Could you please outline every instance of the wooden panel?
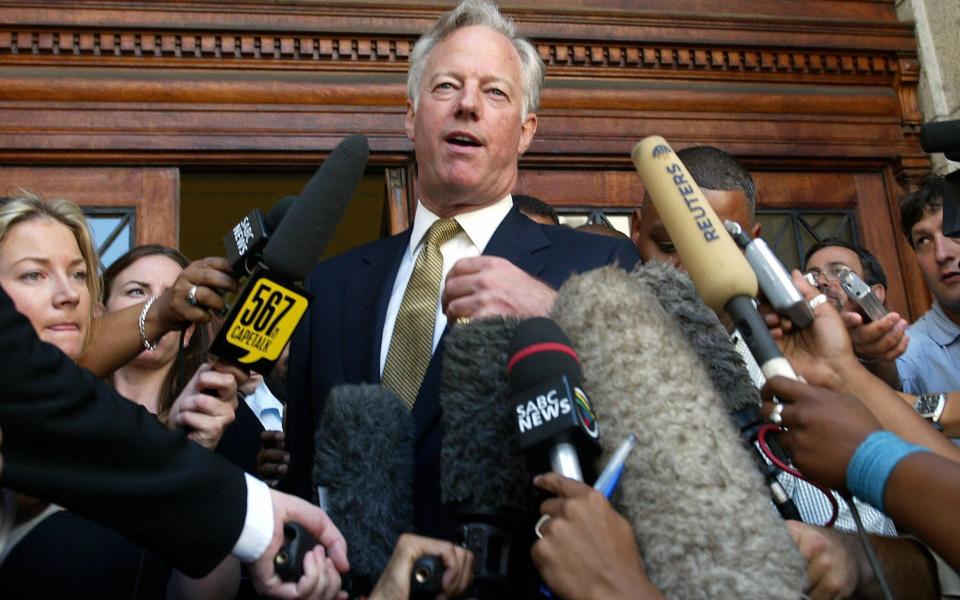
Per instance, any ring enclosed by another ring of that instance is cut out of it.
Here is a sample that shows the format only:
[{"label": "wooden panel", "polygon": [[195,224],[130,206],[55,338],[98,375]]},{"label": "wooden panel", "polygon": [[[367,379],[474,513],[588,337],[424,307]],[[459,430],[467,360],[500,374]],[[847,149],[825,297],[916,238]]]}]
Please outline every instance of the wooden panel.
[{"label": "wooden panel", "polygon": [[806,206],[814,208],[847,209],[854,208],[858,201],[858,190],[852,177],[845,173],[824,173],[758,172],[753,174],[757,190],[759,208],[779,209]]},{"label": "wooden panel", "polygon": [[108,207],[134,207],[136,211],[135,244],[155,243],[178,247],[179,183],[179,171],[173,168],[53,168],[1,167],[0,172],[0,188],[5,191],[20,186],[49,198],[62,197],[81,205]]},{"label": "wooden panel", "polygon": [[635,171],[571,171],[523,169],[519,174],[515,192],[534,196],[556,206],[620,206],[630,207],[642,204],[643,194],[643,185]]}]

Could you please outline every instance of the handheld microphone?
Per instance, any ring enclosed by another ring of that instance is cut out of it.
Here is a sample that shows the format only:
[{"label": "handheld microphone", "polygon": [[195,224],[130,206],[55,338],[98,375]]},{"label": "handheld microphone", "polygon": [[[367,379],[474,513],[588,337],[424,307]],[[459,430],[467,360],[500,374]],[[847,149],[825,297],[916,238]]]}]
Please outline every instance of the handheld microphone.
[{"label": "handheld microphone", "polygon": [[525,579],[533,574],[529,550],[533,542],[533,527],[538,511],[537,495],[520,449],[506,369],[511,341],[517,328],[516,319],[486,318],[455,325],[445,338],[440,388],[441,421],[444,431],[441,449],[441,492],[443,503],[454,511],[457,528],[457,542],[473,552],[475,559],[473,598],[505,598],[516,592],[521,598],[526,585],[536,584]]},{"label": "handheld microphone", "polygon": [[731,423],[727,411],[696,356],[652,291],[619,268],[607,267],[570,278],[560,290],[551,314],[578,348],[585,385],[589,388],[597,416],[604,424],[603,448],[606,459],[614,452],[617,443],[631,432],[636,435],[637,445],[629,458],[614,500],[626,518],[631,522],[650,577],[667,598],[799,598],[805,586],[805,563],[781,520],[771,508],[762,481]]},{"label": "handheld microphone", "polygon": [[[584,481],[581,456],[589,469],[599,453],[599,428],[589,400],[582,388],[579,359],[566,335],[554,321],[541,317],[525,320],[518,326],[511,342],[507,371],[511,387],[515,393],[513,399],[521,448],[527,457],[531,472],[537,474],[551,470],[568,478]],[[587,474],[592,481],[592,468]]]},{"label": "handheld microphone", "polygon": [[381,385],[343,385],[332,388],[316,433],[313,474],[320,507],[326,511],[345,537],[350,553],[351,572],[344,586],[353,597],[368,595],[388,563],[400,535],[413,530],[414,435],[412,417],[404,402]]},{"label": "handheld microphone", "polygon": [[264,215],[260,209],[255,208],[227,233],[223,239],[226,257],[231,264],[234,276],[239,279],[250,273],[262,257],[262,252],[267,243],[288,210],[296,202],[297,196],[285,196],[272,207],[268,214]]},{"label": "handheld microphone", "polygon": [[261,259],[254,268],[211,345],[210,352],[220,358],[230,360],[265,375],[269,374],[309,305],[311,295],[294,282],[304,279],[319,257],[330,238],[365,169],[369,152],[367,141],[363,136],[351,136],[340,143],[307,184],[264,246]]},{"label": "handheld microphone", "polygon": [[812,325],[815,316],[809,304],[793,283],[789,274],[765,241],[761,238],[751,239],[738,223],[731,221],[724,221],[724,227],[738,246],[742,249],[749,264],[754,271],[764,295],[778,313],[790,319],[797,327],[804,329]]},{"label": "handheld microphone", "polygon": [[[744,363],[716,314],[705,305],[688,277],[668,263],[652,262],[635,268],[631,275],[656,294],[661,306],[674,320],[703,365],[720,397],[761,473],[765,477],[771,499],[784,519],[802,520],[798,509],[776,477],[780,470],[764,458],[756,443],[760,427],[764,422],[758,413],[761,402],[758,391],[751,379]],[[775,437],[770,437],[767,444],[786,461],[786,455],[780,449]]]},{"label": "handheld microphone", "polygon": [[686,168],[661,136],[650,136],[636,144],[632,151],[633,162],[694,284],[708,306],[715,311],[726,310],[767,378],[779,375],[797,379],[796,374],[775,343],[754,303],[758,288],[756,275],[727,232]]}]

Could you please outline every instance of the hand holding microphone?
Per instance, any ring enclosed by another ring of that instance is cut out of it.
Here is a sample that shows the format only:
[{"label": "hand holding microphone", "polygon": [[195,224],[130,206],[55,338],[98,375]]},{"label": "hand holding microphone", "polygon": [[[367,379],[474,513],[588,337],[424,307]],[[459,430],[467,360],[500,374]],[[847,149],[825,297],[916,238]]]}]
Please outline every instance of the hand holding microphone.
[{"label": "hand holding microphone", "polygon": [[[439,559],[441,572],[438,592],[449,598],[460,597],[472,584],[474,557],[470,551],[451,542],[404,533],[397,542],[388,564],[369,597],[369,600],[403,600],[425,598],[425,596],[412,593],[412,576],[416,577],[415,566],[422,557],[431,556]],[[429,595],[431,600],[435,595]]]},{"label": "hand holding microphone", "polygon": [[229,262],[221,257],[208,257],[191,262],[179,275],[173,284],[157,297],[154,309],[156,313],[156,334],[148,323],[148,339],[156,339],[168,331],[182,329],[195,322],[209,322],[212,313],[222,310],[225,306],[223,294],[240,290]]},{"label": "hand holding microphone", "polygon": [[[834,389],[841,389],[845,379],[852,373],[862,371],[863,367],[855,357],[848,332],[838,312],[829,302],[820,302],[814,309],[815,318],[812,326],[806,329],[787,327],[783,333],[777,337],[777,342],[784,354],[799,373],[810,383]],[[814,300],[820,293],[808,283],[798,271],[793,271],[792,278],[794,283],[808,301]]]},{"label": "hand holding microphone", "polygon": [[556,496],[542,502],[541,512],[551,517],[539,527],[543,537],[534,544],[532,551],[533,561],[545,582],[559,597],[570,598],[601,597],[611,599],[657,599],[663,597],[647,576],[630,524],[612,507],[603,494],[581,482],[563,477],[555,473],[549,473],[535,478],[534,482],[537,487]]},{"label": "hand holding microphone", "polygon": [[846,491],[846,467],[857,448],[866,436],[882,427],[866,406],[853,396],[825,388],[777,377],[768,381],[761,392],[765,402],[760,412],[764,417],[769,416],[775,409],[772,399],[775,394],[783,406],[778,410],[785,429],[778,434],[780,441],[789,454],[794,464],[809,478],[832,489]]},{"label": "hand holding microphone", "polygon": [[237,377],[231,372],[221,372],[222,366],[218,367],[209,363],[201,365],[171,407],[166,421],[169,427],[181,427],[188,431],[188,437],[208,449],[215,450],[227,426],[235,420],[235,412],[237,404]]}]

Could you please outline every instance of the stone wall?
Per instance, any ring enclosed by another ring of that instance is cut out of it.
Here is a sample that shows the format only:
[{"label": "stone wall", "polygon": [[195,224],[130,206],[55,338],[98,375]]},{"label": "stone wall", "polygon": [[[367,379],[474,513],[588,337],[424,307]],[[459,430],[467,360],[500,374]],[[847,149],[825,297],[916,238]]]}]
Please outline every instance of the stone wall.
[{"label": "stone wall", "polygon": [[[925,122],[960,119],[960,2],[953,0],[895,0],[898,17],[904,21],[914,21],[921,69],[918,94],[920,106]],[[942,154],[936,154],[932,156],[934,168],[954,170],[960,168],[960,163],[947,161]]]}]

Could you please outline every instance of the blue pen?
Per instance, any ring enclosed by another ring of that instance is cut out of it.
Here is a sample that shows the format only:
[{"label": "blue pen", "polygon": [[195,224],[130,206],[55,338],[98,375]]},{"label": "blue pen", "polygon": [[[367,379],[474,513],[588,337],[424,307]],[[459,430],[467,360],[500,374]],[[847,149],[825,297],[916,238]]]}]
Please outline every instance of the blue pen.
[{"label": "blue pen", "polygon": [[[610,498],[618,484],[624,469],[626,460],[636,444],[636,437],[634,433],[630,433],[618,447],[595,481],[594,488],[602,493],[606,499]],[[539,590],[542,595],[550,599],[554,598],[552,592],[545,584],[541,584]]]},{"label": "blue pen", "polygon": [[636,444],[636,434],[630,433],[624,440],[613,454],[611,458],[598,477],[593,487],[604,495],[605,498],[609,499],[616,488],[618,484],[624,468],[626,460]]}]

